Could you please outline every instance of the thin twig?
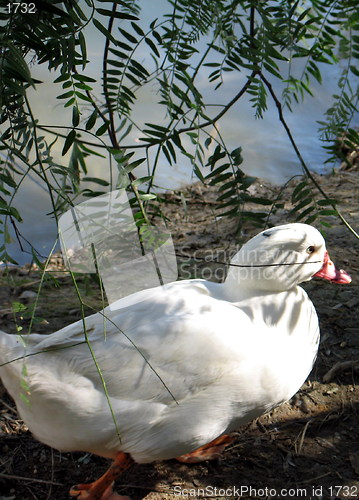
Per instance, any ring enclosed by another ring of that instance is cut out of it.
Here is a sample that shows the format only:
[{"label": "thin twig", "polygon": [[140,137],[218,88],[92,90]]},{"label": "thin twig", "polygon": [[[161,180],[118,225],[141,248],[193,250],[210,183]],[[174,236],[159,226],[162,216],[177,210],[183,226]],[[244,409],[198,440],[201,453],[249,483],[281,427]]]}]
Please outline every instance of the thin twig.
[{"label": "thin twig", "polygon": [[260,73],[259,70],[253,70],[251,74],[248,77],[246,82],[240,91],[229,101],[215,117],[199,125],[188,127],[183,128],[178,130],[177,133],[179,134],[204,128],[212,125],[218,121],[245,93],[248,89],[252,82],[252,79],[256,77]]},{"label": "thin twig", "polygon": [[0,477],[6,479],[12,479],[20,481],[35,482],[44,484],[48,484],[58,486],[63,486],[63,484],[57,482],[45,480],[34,478],[20,476],[2,473],[0,471]]},{"label": "thin twig", "polygon": [[7,404],[4,400],[0,399],[0,403],[6,408],[10,411],[14,413],[16,416],[17,414],[17,413],[15,409],[11,406]]},{"label": "thin twig", "polygon": [[310,479],[298,482],[298,484],[305,484],[310,483],[327,476],[332,474],[334,472],[330,471],[326,473],[325,473]]},{"label": "thin twig", "polygon": [[300,438],[298,448],[296,447],[295,453],[296,451],[296,455],[300,455],[303,446],[305,435],[310,423],[312,422],[312,419],[309,419],[306,423],[303,430],[300,435]]},{"label": "thin twig", "polygon": [[51,480],[49,490],[47,495],[46,500],[51,500],[52,496],[52,487],[54,483],[53,478],[54,480],[54,453],[52,448],[50,449],[51,453]]}]

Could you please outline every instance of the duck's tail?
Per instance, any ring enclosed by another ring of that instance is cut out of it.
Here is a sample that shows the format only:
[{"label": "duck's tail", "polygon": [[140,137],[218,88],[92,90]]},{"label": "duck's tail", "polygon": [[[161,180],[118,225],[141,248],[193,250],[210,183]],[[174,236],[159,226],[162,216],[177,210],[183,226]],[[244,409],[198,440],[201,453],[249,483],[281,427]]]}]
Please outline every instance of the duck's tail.
[{"label": "duck's tail", "polygon": [[0,330],[0,366],[11,361],[13,351],[19,346],[19,339],[17,335],[12,335]]},{"label": "duck's tail", "polygon": [[5,347],[7,346],[11,348],[12,346],[16,346],[18,343],[18,339],[17,335],[9,334],[1,330],[0,331],[0,347]]},{"label": "duck's tail", "polygon": [[0,380],[8,391],[10,393],[12,393],[10,389],[15,382],[16,391],[19,391],[22,365],[15,361],[23,356],[24,349],[20,337],[17,335],[5,333],[4,331],[0,330]]}]

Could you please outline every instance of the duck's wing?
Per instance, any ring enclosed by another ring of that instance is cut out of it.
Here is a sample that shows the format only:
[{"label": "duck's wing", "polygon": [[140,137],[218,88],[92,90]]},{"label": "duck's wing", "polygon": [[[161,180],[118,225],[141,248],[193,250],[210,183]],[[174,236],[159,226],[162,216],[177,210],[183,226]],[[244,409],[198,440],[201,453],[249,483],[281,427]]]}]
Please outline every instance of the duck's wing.
[{"label": "duck's wing", "polygon": [[186,280],[175,282],[162,286],[141,291],[119,300],[102,310],[75,322],[49,335],[32,334],[20,336],[22,341],[18,343],[27,345],[30,351],[35,348],[39,350],[55,349],[86,341],[86,339],[97,340],[106,340],[107,336],[116,333],[123,333],[123,329],[134,328],[139,324],[151,322],[155,318],[171,316],[177,316],[190,311],[195,312],[197,308],[195,298],[205,296],[211,297],[211,293],[206,281],[198,279],[199,280]]},{"label": "duck's wing", "polygon": [[116,398],[132,400],[155,400],[170,404],[180,400],[189,394],[213,383],[239,363],[239,358],[247,355],[248,348],[240,345],[251,329],[251,322],[243,312],[232,304],[212,298],[203,283],[193,283],[160,288],[151,293],[143,300],[126,308],[113,311],[109,308],[70,325],[49,336],[33,335],[22,337],[26,348],[22,351],[41,367],[42,363],[66,366],[68,370],[87,378],[100,389],[103,382],[99,374],[103,372],[109,394]]}]

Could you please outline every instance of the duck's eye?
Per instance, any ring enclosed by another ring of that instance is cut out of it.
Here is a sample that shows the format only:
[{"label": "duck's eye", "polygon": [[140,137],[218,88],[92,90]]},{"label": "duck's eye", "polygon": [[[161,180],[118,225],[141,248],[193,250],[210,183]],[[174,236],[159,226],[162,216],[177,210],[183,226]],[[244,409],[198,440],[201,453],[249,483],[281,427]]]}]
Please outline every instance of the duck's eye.
[{"label": "duck's eye", "polygon": [[316,249],[315,248],[314,246],[309,246],[306,250],[307,253],[310,254],[314,253]]}]

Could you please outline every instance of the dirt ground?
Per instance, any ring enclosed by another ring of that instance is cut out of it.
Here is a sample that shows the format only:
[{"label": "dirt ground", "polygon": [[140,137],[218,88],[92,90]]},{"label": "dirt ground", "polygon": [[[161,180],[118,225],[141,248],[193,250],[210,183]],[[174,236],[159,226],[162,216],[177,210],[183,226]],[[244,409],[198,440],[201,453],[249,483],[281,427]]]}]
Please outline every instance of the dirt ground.
[{"label": "dirt ground", "polygon": [[[117,481],[116,488],[119,493],[129,495],[134,500],[170,500],[178,498],[305,499],[353,499],[359,497],[359,390],[358,385],[359,357],[359,242],[338,219],[327,217],[333,227],[324,229],[328,250],[336,265],[348,271],[354,280],[351,285],[343,286],[316,279],[305,285],[319,315],[322,335],[318,359],[308,380],[290,401],[238,431],[233,442],[219,459],[195,465],[185,465],[174,460],[146,465],[134,465]],[[97,479],[109,465],[106,460],[83,453],[61,453],[45,446],[33,439],[25,424],[18,418],[12,400],[0,387],[0,500],[65,500],[71,485]],[[197,184],[167,195],[170,201],[165,210],[177,249],[198,257],[205,257],[209,251],[218,253],[219,260],[233,253],[238,246],[260,230],[246,222],[238,233],[233,221],[215,217],[216,197],[212,190]],[[24,268],[0,275],[0,327],[9,332],[15,332],[15,322],[26,330],[32,305],[40,282],[40,272]],[[49,333],[80,318],[78,303],[68,275],[56,271],[57,285],[50,279],[45,279],[37,309],[35,331]],[[317,177],[326,192],[338,200],[342,213],[358,232],[359,210],[359,173],[347,171],[328,177]],[[225,272],[222,265],[193,259],[180,265],[182,277],[211,277],[220,281]],[[98,287],[91,279],[85,276],[80,279],[81,291],[90,307],[100,307]],[[295,220],[289,214],[291,203],[286,201],[283,207],[270,217],[271,226]],[[280,189],[258,181],[252,189],[256,196],[274,195]],[[13,302],[24,304],[28,309],[14,313],[11,306]],[[282,200],[287,200],[292,186],[282,192]],[[258,210],[258,205],[246,206],[247,210]],[[54,259],[52,270],[56,269],[58,262]]]}]

